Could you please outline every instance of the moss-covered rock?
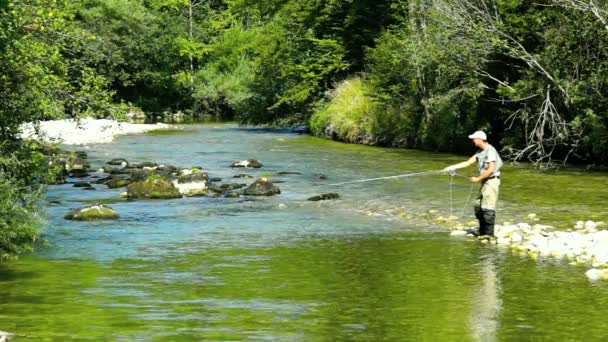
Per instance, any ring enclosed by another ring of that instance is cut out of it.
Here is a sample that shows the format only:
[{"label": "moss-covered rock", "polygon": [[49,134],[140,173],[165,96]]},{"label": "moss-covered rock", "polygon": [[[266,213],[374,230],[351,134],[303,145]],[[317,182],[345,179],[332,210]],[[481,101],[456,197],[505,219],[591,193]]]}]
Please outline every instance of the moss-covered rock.
[{"label": "moss-covered rock", "polygon": [[129,181],[125,179],[116,177],[114,177],[104,183],[105,184],[111,189],[115,189],[128,186],[129,185]]},{"label": "moss-covered rock", "polygon": [[153,176],[146,180],[129,184],[127,188],[127,198],[131,200],[146,199],[168,199],[181,198],[182,195],[178,189],[170,182],[157,176]]},{"label": "moss-covered rock", "polygon": [[64,218],[68,220],[83,221],[112,220],[120,218],[117,212],[111,208],[100,204],[96,204],[94,205],[85,207],[73,210],[65,215]]},{"label": "moss-covered rock", "polygon": [[280,189],[272,184],[268,179],[262,178],[257,180],[246,189],[245,188],[244,194],[250,196],[272,196],[281,193]]}]

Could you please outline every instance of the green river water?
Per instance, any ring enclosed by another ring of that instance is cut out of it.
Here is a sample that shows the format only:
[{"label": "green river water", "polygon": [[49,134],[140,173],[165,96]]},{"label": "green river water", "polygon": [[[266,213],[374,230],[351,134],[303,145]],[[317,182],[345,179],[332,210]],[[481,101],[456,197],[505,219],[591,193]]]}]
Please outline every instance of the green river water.
[{"label": "green river water", "polygon": [[[432,222],[433,217],[466,214],[463,222],[473,218],[470,207],[464,208],[471,187],[463,178],[456,178],[450,202],[449,176],[439,175],[330,187],[334,182],[439,169],[465,158],[451,155],[343,144],[278,130],[242,129],[235,125],[188,125],[180,134],[149,134],[120,137],[114,144],[88,146],[90,162],[98,167],[111,158],[123,157],[133,162],[153,161],[182,166],[203,166],[211,175],[232,182],[231,176],[242,171],[227,167],[232,161],[253,158],[263,161],[265,169],[244,172],[283,180],[281,196],[259,199],[190,198],[168,201],[118,202],[120,191],[97,186],[97,191],[82,191],[67,185],[51,187],[48,194],[49,205],[47,211],[46,244],[31,255],[0,266],[0,330],[18,333],[17,341],[244,341],[607,341],[608,284],[587,282],[585,268],[554,259],[530,260],[506,249],[450,237],[446,226]],[[608,220],[605,204],[608,197],[608,176],[574,170],[548,173],[505,167],[498,221],[530,221],[526,215],[535,212],[543,223],[569,228],[579,219]],[[122,215],[119,221],[86,223],[63,220],[66,211],[94,201],[116,202],[110,205]],[[340,192],[342,200],[310,203],[305,198],[325,192]],[[278,171],[298,171],[301,175],[276,176]]]}]

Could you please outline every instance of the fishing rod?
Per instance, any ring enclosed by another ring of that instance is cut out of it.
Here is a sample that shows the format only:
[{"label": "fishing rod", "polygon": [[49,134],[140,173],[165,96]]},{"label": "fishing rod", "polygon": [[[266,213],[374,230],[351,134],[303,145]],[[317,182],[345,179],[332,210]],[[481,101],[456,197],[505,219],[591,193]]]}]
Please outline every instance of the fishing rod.
[{"label": "fishing rod", "polygon": [[452,177],[457,176],[466,177],[457,174],[455,170],[451,170],[447,171],[442,169],[443,170],[438,170],[422,172],[413,173],[391,176],[374,178],[357,180],[344,182],[339,183],[329,184],[329,186],[337,186],[350,184],[370,182],[375,181],[391,179],[405,178],[419,176],[433,175],[435,174],[446,173]]}]

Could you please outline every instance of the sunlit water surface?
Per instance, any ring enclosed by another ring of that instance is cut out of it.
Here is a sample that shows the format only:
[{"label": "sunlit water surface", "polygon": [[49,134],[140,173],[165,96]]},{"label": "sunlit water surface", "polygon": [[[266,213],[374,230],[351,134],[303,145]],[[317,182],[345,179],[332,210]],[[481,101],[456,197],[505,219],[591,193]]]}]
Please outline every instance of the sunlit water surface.
[{"label": "sunlit water surface", "polygon": [[[84,191],[65,185],[50,188],[47,200],[61,202],[48,207],[47,247],[39,248],[34,255],[0,266],[0,330],[15,332],[24,341],[99,340],[178,341],[220,340],[327,341],[343,340],[378,341],[491,341],[496,340],[599,341],[608,339],[608,285],[588,283],[582,267],[570,266],[565,260],[531,260],[503,249],[449,237],[446,227],[432,222],[433,217],[465,214],[463,222],[471,219],[471,208],[464,206],[472,188],[463,178],[455,179],[450,197],[450,177],[441,175],[338,186],[328,185],[349,180],[439,169],[462,158],[448,155],[347,145],[275,130],[243,129],[230,125],[191,125],[179,134],[152,134],[122,137],[112,144],[88,146],[91,163],[98,167],[111,158],[122,157],[134,162],[153,161],[182,166],[203,166],[212,175],[233,183],[232,175],[243,172],[227,167],[232,161],[255,157],[265,163],[264,169],[243,171],[258,176],[268,172],[271,178],[284,180],[281,196],[256,199],[190,198],[170,201],[118,202],[110,205],[122,215],[119,221],[88,223],[65,221],[64,213],[95,200],[118,199],[120,191],[97,186],[97,191]],[[508,167],[504,172],[499,221],[521,221],[534,211],[543,222],[567,228],[579,219],[607,220],[604,205],[607,198],[606,175],[591,175],[575,171],[547,174]],[[308,203],[307,197],[327,192],[340,192],[342,200]],[[298,171],[301,175],[276,175],[281,171]]]}]

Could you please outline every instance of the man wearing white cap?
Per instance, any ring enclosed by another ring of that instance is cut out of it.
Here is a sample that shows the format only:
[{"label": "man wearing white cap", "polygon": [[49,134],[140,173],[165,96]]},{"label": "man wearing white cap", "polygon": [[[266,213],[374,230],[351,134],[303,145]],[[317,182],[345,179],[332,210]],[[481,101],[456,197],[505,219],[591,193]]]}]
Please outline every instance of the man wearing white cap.
[{"label": "man wearing white cap", "polygon": [[479,222],[479,236],[486,236],[493,237],[494,233],[496,202],[498,198],[500,183],[500,170],[503,164],[502,160],[494,147],[487,142],[487,134],[482,131],[478,131],[469,136],[473,143],[479,150],[476,154],[467,161],[447,167],[444,171],[453,172],[458,169],[465,168],[477,163],[479,172],[479,177],[471,177],[471,182],[481,182],[481,187],[475,203],[475,215]]}]

